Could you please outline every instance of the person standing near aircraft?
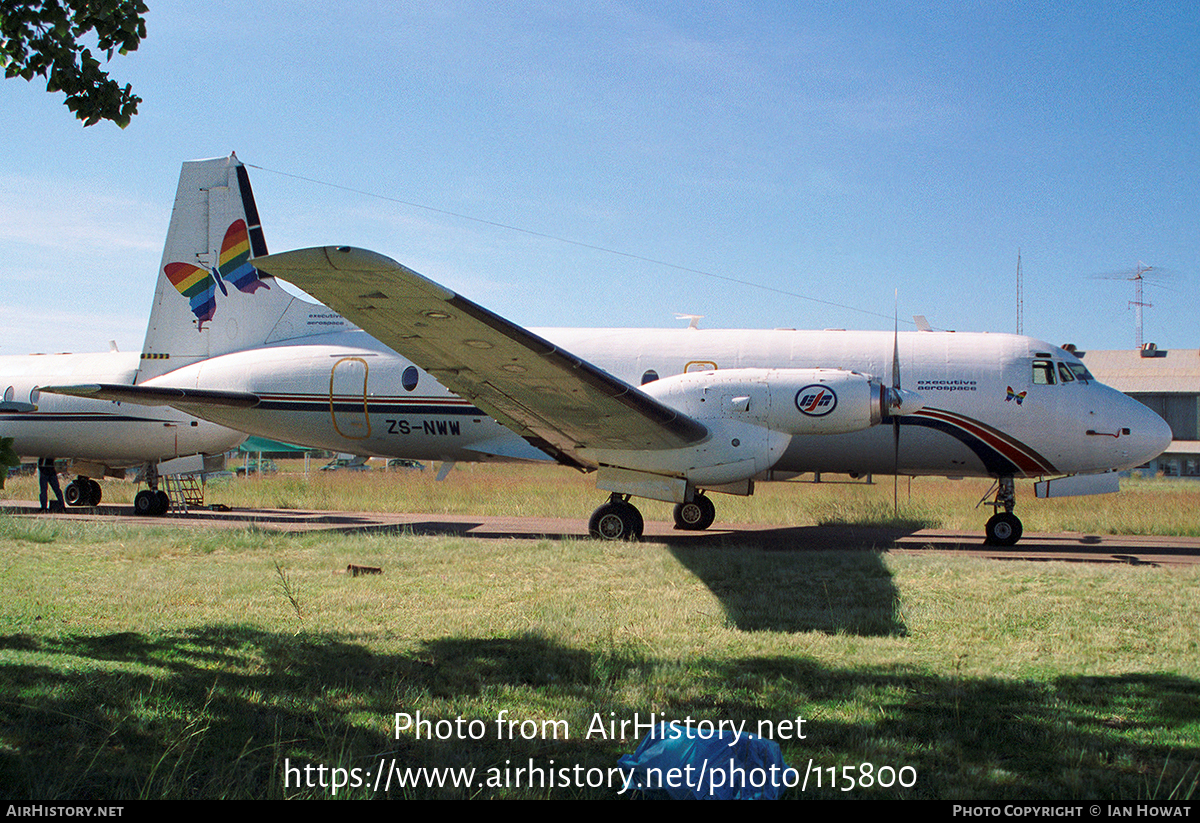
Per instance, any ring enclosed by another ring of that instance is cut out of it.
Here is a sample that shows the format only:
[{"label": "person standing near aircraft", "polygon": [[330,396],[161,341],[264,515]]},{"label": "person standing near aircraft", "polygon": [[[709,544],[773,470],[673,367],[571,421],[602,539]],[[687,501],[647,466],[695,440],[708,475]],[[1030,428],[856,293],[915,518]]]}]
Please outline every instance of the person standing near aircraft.
[{"label": "person standing near aircraft", "polygon": [[52,488],[57,498],[57,510],[65,511],[64,497],[58,480],[56,464],[56,459],[52,457],[39,457],[38,462],[39,488],[40,512],[48,512],[48,490]]}]

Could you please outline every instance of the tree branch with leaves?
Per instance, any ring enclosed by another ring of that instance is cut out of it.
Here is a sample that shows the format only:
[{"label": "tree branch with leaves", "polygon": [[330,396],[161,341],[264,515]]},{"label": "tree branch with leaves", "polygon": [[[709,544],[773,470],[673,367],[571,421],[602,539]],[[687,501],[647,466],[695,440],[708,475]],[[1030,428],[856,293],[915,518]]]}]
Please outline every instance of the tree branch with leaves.
[{"label": "tree branch with leaves", "polygon": [[149,8],[141,0],[0,0],[0,64],[8,78],[20,77],[30,82],[36,75],[47,79],[47,92],[63,91],[66,95],[65,104],[86,127],[107,119],[122,128],[128,125],[141,100],[127,83],[123,88],[109,77],[96,56],[81,41],[94,37],[96,49],[109,61],[115,52],[123,55],[135,50],[146,35],[144,18]]},{"label": "tree branch with leaves", "polygon": [[20,465],[21,461],[19,457],[13,449],[13,444],[14,438],[10,437],[0,437],[0,489],[3,489],[10,468],[14,468]]}]

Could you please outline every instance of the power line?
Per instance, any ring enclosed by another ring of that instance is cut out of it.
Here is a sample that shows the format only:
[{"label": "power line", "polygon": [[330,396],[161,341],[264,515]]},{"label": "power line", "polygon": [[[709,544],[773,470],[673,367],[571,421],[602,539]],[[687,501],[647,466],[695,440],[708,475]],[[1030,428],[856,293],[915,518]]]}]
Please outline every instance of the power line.
[{"label": "power line", "polygon": [[889,315],[802,294],[721,274],[688,267],[640,255],[472,216],[343,185],[248,163],[243,165],[269,173],[376,199],[505,230],[517,232],[530,236],[665,267],[675,270],[774,293],[884,319],[894,319]]}]

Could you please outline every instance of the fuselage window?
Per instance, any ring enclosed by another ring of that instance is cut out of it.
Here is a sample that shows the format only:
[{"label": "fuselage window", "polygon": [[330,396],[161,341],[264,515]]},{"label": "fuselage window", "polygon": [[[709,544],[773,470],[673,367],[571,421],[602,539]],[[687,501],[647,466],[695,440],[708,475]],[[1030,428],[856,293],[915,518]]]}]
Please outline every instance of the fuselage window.
[{"label": "fuselage window", "polygon": [[1032,377],[1032,382],[1036,385],[1054,385],[1056,381],[1054,371],[1054,366],[1051,361],[1041,360],[1033,360]]},{"label": "fuselage window", "polygon": [[417,386],[419,377],[419,370],[414,366],[409,366],[403,371],[401,380],[403,388],[409,392],[414,391]]},{"label": "fuselage window", "polygon": [[14,387],[10,385],[6,389],[3,396],[3,400],[6,402],[10,402],[13,400],[14,392]]},{"label": "fuselage window", "polygon": [[1057,365],[1060,382],[1064,384],[1076,381],[1075,380],[1075,376],[1065,363],[1058,363]]},{"label": "fuselage window", "polygon": [[641,378],[641,385],[645,385],[659,379],[659,375],[655,370],[651,369],[646,371]]},{"label": "fuselage window", "polygon": [[29,398],[29,402],[35,404],[37,403],[40,396],[40,392],[39,388],[35,386],[30,392]]}]

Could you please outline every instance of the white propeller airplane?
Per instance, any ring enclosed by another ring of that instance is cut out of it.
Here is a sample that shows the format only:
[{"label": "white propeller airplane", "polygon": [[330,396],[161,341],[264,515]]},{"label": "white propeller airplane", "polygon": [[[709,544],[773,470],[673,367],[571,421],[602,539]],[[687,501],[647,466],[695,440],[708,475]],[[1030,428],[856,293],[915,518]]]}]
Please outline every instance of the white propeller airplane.
[{"label": "white propeller airplane", "polygon": [[103,490],[95,478],[123,475],[126,468],[142,467],[150,489],[140,491],[134,506],[140,514],[164,514],[170,503],[165,491],[159,488],[158,465],[177,458],[196,457],[187,467],[204,469],[203,455],[221,455],[247,439],[244,433],[192,417],[177,410],[41,393],[40,387],[51,383],[84,379],[132,383],[138,373],[139,353],[111,352],[88,354],[50,354],[0,357],[0,379],[4,400],[0,402],[0,437],[14,437],[14,452],[25,458],[72,458],[71,471],[77,476],[63,489],[65,502],[72,506],[94,506],[100,503]]},{"label": "white propeller airplane", "polygon": [[[1160,453],[1171,441],[1167,424],[1143,405],[1094,380],[1077,356],[1027,336],[985,333],[756,330],[523,329],[381,255],[345,246],[308,249],[242,261],[237,274],[210,266],[246,195],[221,181],[243,168],[232,158],[185,164],[140,372],[135,385],[92,384],[56,387],[54,391],[115,401],[167,404],[223,425],[265,437],[351,453],[444,461],[551,460],[597,474],[597,487],[612,494],[591,516],[590,533],[605,538],[637,538],[644,524],[631,496],[674,503],[675,523],[682,529],[705,529],[716,517],[710,492],[751,495],[757,482],[810,472],[993,477],[999,485],[986,531],[989,541],[1011,545],[1021,537],[1021,522],[1013,515],[1015,478],[1087,476],[1138,466]],[[190,296],[187,275],[202,281],[210,269],[241,288]],[[333,307],[321,309],[285,294],[274,277],[286,279]],[[1108,480],[1083,486],[1114,490]]]}]

